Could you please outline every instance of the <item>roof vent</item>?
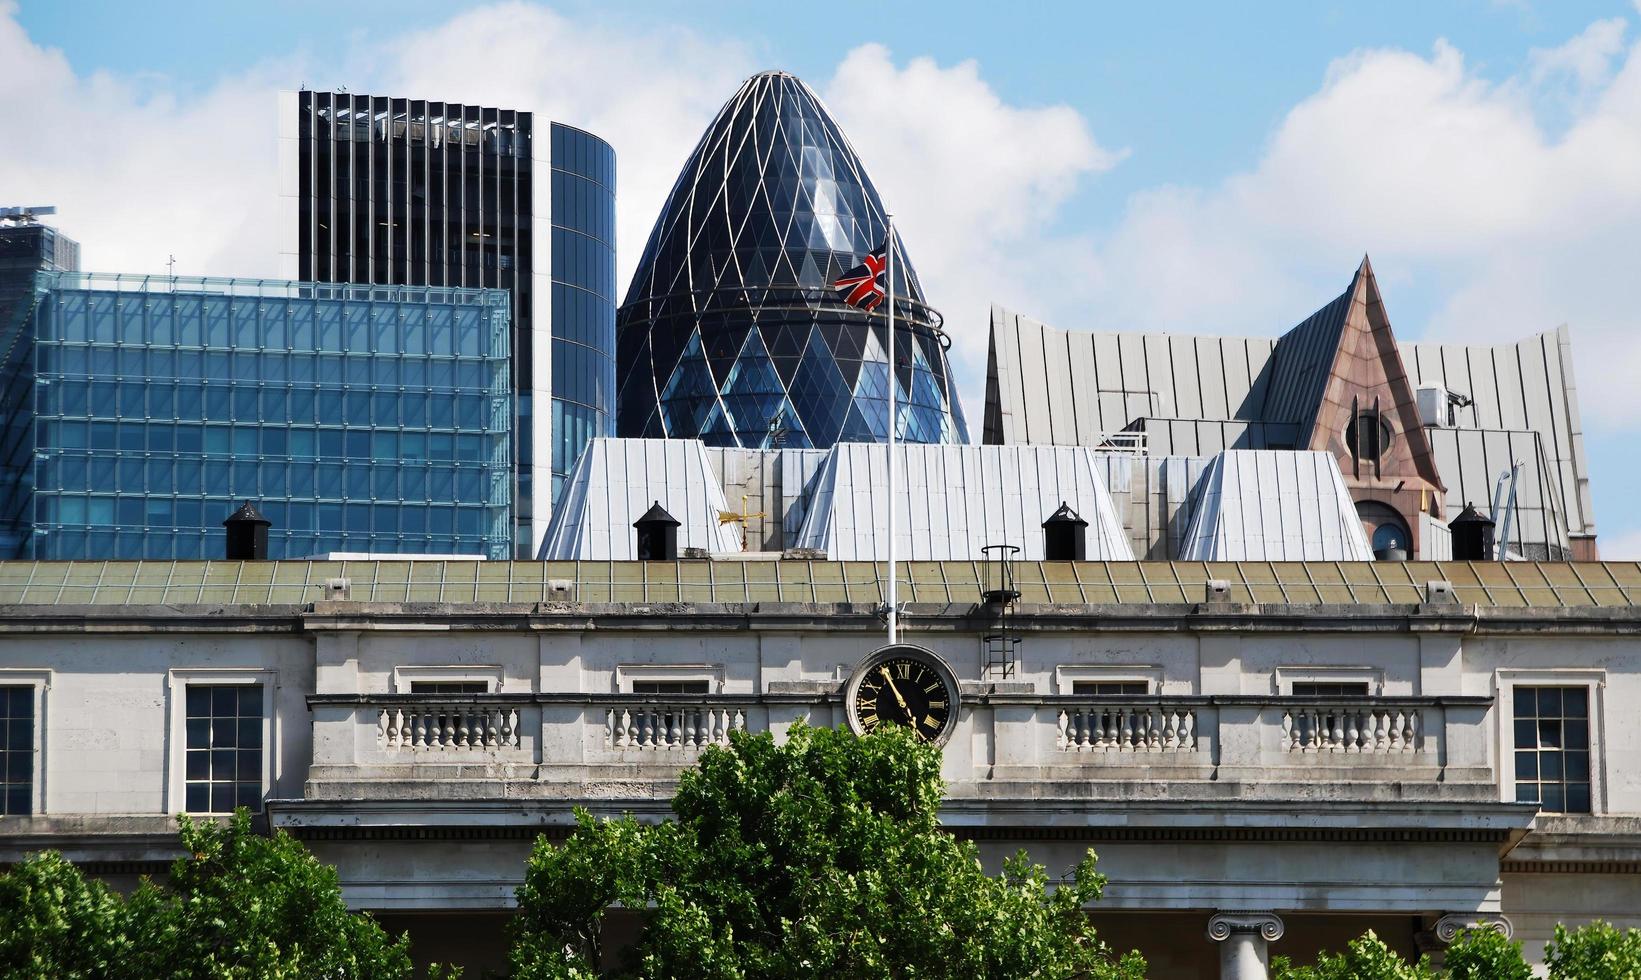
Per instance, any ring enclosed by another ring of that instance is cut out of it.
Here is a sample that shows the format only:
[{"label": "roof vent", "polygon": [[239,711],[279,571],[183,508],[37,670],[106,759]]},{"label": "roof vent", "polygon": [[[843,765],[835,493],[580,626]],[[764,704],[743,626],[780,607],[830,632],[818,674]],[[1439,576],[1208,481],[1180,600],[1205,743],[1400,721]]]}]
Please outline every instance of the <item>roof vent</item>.
[{"label": "roof vent", "polygon": [[324,580],[321,586],[323,598],[327,601],[348,601],[351,596],[351,582],[349,578],[343,577],[336,577]]},{"label": "roof vent", "polygon": [[1471,502],[1467,502],[1462,512],[1448,524],[1452,541],[1452,556],[1453,560],[1478,561],[1491,561],[1494,554],[1494,536],[1495,522],[1477,511]]},{"label": "roof vent", "polygon": [[575,584],[574,579],[562,579],[556,578],[547,580],[545,594],[546,600],[550,602],[569,602],[574,600]]},{"label": "roof vent", "polygon": [[677,532],[680,522],[674,518],[656,500],[648,511],[633,524],[636,531],[636,559],[642,561],[665,561],[676,560],[678,556],[677,541]]},{"label": "roof vent", "polygon": [[1081,517],[1063,500],[1061,505],[1042,525],[1044,533],[1044,559],[1051,561],[1081,561],[1086,559],[1086,530],[1089,523]]},{"label": "roof vent", "polygon": [[250,502],[246,502],[223,522],[226,532],[225,559],[232,561],[262,561],[268,559],[268,529],[272,524],[258,512]]},{"label": "roof vent", "polygon": [[1206,602],[1227,602],[1231,600],[1231,585],[1228,579],[1209,579],[1206,584]]}]

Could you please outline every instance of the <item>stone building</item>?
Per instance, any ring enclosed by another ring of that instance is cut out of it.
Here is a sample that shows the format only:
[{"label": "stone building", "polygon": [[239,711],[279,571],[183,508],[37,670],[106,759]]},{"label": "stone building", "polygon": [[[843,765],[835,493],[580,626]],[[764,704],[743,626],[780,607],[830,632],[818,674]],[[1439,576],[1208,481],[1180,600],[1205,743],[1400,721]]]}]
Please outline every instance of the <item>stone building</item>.
[{"label": "stone building", "polygon": [[[995,863],[1022,846],[1057,875],[1092,845],[1112,883],[1092,916],[1110,942],[1143,950],[1157,979],[1257,975],[1267,954],[1307,958],[1371,927],[1402,953],[1439,949],[1457,926],[1483,921],[1510,932],[1538,956],[1556,921],[1641,925],[1641,721],[1626,705],[1641,697],[1641,566],[1620,563],[1208,562],[1019,562],[1001,658],[998,609],[978,601],[995,569],[976,561],[911,561],[901,565],[904,639],[950,675],[959,697],[944,751],[945,823]],[[117,881],[160,872],[176,851],[172,814],[253,805],[339,868],[347,901],[412,934],[416,957],[495,967],[505,958],[504,925],[532,838],[566,833],[573,807],[662,818],[679,771],[733,729],[782,733],[793,723],[845,724],[851,673],[881,645],[881,564],[744,557],[738,560],[536,562],[164,562],[0,563],[1,863],[49,846]]]}]

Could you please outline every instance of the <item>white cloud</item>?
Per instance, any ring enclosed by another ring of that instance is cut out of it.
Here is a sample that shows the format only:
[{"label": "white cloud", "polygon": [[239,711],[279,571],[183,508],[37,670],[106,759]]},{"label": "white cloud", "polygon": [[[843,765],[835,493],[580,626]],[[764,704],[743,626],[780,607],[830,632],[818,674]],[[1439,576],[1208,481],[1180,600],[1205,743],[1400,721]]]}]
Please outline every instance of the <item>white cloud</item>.
[{"label": "white cloud", "polygon": [[[927,58],[916,58],[899,68],[882,45],[868,44],[852,50],[820,91],[865,163],[886,204],[897,213],[897,225],[931,304],[943,312],[969,379],[983,371],[989,302],[999,297],[1046,284],[1049,267],[1059,265],[1068,245],[1046,233],[1080,180],[1112,168],[1123,154],[1100,147],[1081,116],[1068,106],[1022,107],[1007,103],[981,78],[978,64],[970,60],[946,68]],[[978,426],[981,389],[969,384],[966,410]]]},{"label": "white cloud", "polygon": [[[1414,279],[1438,297],[1428,323],[1397,322],[1402,335],[1503,342],[1566,323],[1572,325],[1583,414],[1594,427],[1634,429],[1641,414],[1641,389],[1629,380],[1641,366],[1632,287],[1641,241],[1641,55],[1618,47],[1623,26],[1601,21],[1568,44],[1540,56],[1522,77],[1488,83],[1448,43],[1438,43],[1428,57],[1391,49],[1359,52],[1334,63],[1322,87],[1286,114],[1256,167],[1207,188],[1167,188],[1134,195],[1121,222],[1100,238],[1087,280],[1100,284],[1086,301],[1141,328],[1272,334],[1297,321],[1341,289],[1363,252],[1372,253],[1395,321],[1397,279]],[[1538,116],[1544,85],[1560,85],[1570,71],[1584,89],[1562,126],[1551,129]]]}]

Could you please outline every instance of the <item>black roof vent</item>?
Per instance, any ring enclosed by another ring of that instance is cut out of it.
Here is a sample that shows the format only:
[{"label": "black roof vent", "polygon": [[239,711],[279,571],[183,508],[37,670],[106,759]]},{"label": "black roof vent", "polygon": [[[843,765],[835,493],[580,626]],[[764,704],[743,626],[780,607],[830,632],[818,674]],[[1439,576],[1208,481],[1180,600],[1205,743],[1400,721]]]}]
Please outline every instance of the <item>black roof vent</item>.
[{"label": "black roof vent", "polygon": [[1486,561],[1494,559],[1494,537],[1495,521],[1477,512],[1472,503],[1468,502],[1462,512],[1449,523],[1452,540],[1452,555],[1454,560]]},{"label": "black roof vent", "polygon": [[681,523],[661,507],[657,499],[648,511],[633,524],[636,531],[637,561],[656,561],[675,560],[677,556],[677,529]]},{"label": "black roof vent", "polygon": [[268,530],[272,523],[261,515],[250,502],[246,501],[223,522],[226,532],[225,559],[236,561],[259,561],[268,559]]},{"label": "black roof vent", "polygon": [[1063,500],[1061,505],[1042,525],[1044,532],[1044,559],[1052,561],[1080,561],[1086,559],[1086,530],[1088,523]]}]

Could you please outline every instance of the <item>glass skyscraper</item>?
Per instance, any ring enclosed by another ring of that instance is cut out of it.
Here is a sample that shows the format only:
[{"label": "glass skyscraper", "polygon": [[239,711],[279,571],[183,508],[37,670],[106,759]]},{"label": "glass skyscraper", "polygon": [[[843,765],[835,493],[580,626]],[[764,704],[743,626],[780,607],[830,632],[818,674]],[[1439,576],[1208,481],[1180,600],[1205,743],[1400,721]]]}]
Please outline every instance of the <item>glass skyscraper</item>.
[{"label": "glass skyscraper", "polygon": [[512,417],[509,298],[503,291],[438,287],[376,287],[265,281],[41,273],[15,348],[27,353],[6,363],[0,386],[21,408],[5,416],[4,443],[24,448],[27,462],[0,491],[7,513],[20,513],[28,526],[6,558],[219,558],[224,551],[223,519],[248,499],[271,521],[269,557],[298,557],[331,551],[511,555]]},{"label": "glass skyscraper", "polygon": [[603,139],[555,122],[539,131],[530,112],[424,100],[302,90],[283,94],[280,111],[284,273],[288,278],[332,282],[504,288],[512,299],[514,360],[510,382],[517,393],[515,429],[515,554],[531,557],[546,528],[559,484],[590,438],[614,432],[614,152]]},{"label": "glass skyscraper", "polygon": [[[683,168],[658,218],[618,316],[619,435],[633,437],[697,438],[718,446],[824,448],[844,441],[880,441],[887,437],[889,380],[885,317],[845,305],[831,284],[883,243],[887,231],[883,205],[854,150],[816,95],[793,75],[770,71],[753,77],[724,105]],[[966,423],[954,391],[938,314],[928,306],[902,242],[895,241],[897,435],[910,442],[967,443]]]}]

